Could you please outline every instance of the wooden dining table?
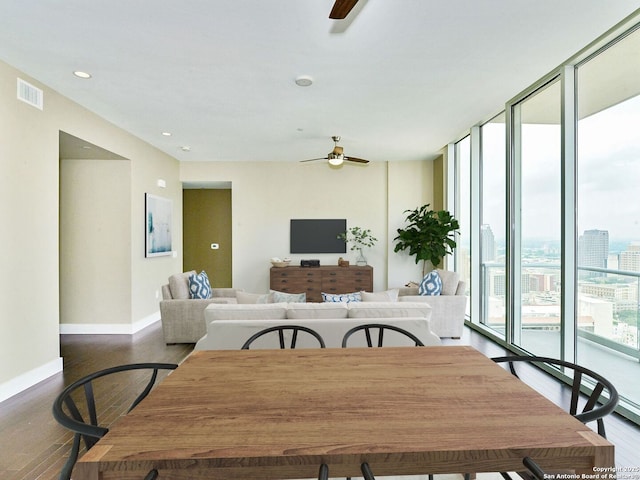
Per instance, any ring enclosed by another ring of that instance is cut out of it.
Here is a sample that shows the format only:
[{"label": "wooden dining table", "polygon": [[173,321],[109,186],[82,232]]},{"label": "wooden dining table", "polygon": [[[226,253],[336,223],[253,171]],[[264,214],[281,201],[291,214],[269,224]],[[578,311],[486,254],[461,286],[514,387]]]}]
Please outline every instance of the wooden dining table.
[{"label": "wooden dining table", "polygon": [[522,457],[530,456],[547,469],[567,469],[588,474],[615,467],[613,445],[469,345],[422,347],[217,351],[195,351],[131,412],[117,421],[103,438],[76,463],[74,480],[141,480],[150,469],[159,469],[161,480],[212,479],[284,479],[317,477],[319,465],[326,462],[331,477],[360,476],[360,464],[367,461],[376,475],[392,475],[493,472],[522,470]]}]

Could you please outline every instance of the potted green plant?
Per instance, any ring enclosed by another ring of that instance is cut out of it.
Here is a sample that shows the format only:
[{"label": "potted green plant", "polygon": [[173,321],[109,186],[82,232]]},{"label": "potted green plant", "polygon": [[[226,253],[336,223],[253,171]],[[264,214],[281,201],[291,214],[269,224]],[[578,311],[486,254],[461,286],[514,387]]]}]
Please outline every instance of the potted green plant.
[{"label": "potted green plant", "polygon": [[429,203],[414,210],[405,210],[408,226],[397,230],[398,235],[394,239],[395,243],[394,252],[408,250],[409,255],[414,255],[416,264],[423,260],[423,277],[426,273],[427,260],[433,267],[437,267],[446,255],[452,253],[456,246],[455,233],[459,233],[459,222],[446,210],[436,211],[429,209]]},{"label": "potted green plant", "polygon": [[351,243],[350,251],[358,250],[359,254],[356,260],[356,265],[367,265],[367,261],[363,254],[363,248],[368,247],[373,247],[377,241],[377,238],[372,235],[370,229],[365,229],[355,226],[348,229],[344,232],[338,235],[338,238],[343,240],[347,244]]}]

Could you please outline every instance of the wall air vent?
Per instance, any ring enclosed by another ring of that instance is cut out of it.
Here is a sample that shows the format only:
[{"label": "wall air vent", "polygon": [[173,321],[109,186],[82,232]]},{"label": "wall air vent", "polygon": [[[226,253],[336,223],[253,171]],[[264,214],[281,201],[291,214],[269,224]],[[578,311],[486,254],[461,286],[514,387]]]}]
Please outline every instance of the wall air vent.
[{"label": "wall air vent", "polygon": [[17,80],[17,98],[22,101],[43,111],[43,91],[38,88],[19,78]]}]

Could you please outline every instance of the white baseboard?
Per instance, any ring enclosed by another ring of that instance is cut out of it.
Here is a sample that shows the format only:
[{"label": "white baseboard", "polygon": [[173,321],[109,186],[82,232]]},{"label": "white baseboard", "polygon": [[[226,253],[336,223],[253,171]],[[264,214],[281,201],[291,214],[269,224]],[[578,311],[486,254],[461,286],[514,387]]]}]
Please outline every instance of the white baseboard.
[{"label": "white baseboard", "polygon": [[160,320],[160,314],[159,311],[150,315],[131,324],[60,324],[60,334],[92,334],[131,335],[136,333],[156,322]]},{"label": "white baseboard", "polygon": [[63,370],[63,359],[60,357],[18,376],[4,383],[0,384],[0,402],[1,402],[19,393],[56,374]]}]

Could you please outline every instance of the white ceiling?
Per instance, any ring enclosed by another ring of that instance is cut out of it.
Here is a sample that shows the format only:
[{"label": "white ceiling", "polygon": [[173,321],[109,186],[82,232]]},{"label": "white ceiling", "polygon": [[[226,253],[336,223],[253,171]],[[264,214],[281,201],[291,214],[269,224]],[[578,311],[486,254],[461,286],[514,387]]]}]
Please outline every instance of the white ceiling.
[{"label": "white ceiling", "polygon": [[[377,161],[433,159],[444,145],[460,136],[468,127],[499,112],[505,102],[639,8],[639,0],[362,0],[344,21],[327,19],[334,0],[1,0],[0,5],[0,58],[110,121],[182,161],[294,161],[323,156],[332,149],[331,135],[341,135],[345,154]],[[298,75],[310,75],[314,85],[300,88],[293,82]],[[76,69],[90,72],[94,78],[84,81],[71,75]]]}]

